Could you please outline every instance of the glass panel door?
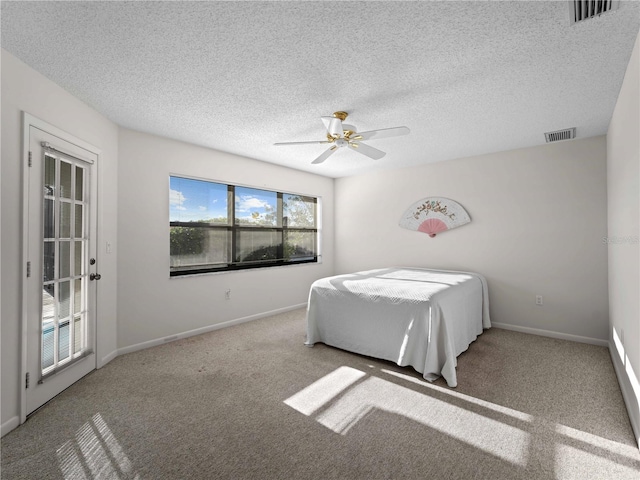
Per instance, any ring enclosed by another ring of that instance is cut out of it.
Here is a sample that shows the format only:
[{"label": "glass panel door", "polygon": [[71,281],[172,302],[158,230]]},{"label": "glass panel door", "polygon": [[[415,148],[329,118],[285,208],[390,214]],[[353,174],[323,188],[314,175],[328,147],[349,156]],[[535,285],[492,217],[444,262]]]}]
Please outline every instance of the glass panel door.
[{"label": "glass panel door", "polygon": [[96,368],[96,305],[97,287],[99,276],[97,270],[97,149],[33,117],[28,117],[28,142],[31,162],[25,162],[25,226],[27,273],[26,277],[24,330],[26,354],[24,371],[26,376],[21,421],[29,414]]},{"label": "glass panel door", "polygon": [[45,149],[43,176],[43,223],[42,266],[43,288],[42,292],[41,377],[45,377],[83,354],[87,347],[86,330],[87,311],[86,307],[88,272],[87,246],[88,242],[88,202],[87,167],[70,158]]}]

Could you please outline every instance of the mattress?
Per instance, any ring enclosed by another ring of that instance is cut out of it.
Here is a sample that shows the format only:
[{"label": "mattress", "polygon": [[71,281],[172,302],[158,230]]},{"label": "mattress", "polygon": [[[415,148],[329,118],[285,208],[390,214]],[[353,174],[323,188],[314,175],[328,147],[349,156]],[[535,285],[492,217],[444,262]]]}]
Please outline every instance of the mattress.
[{"label": "mattress", "polygon": [[456,359],[485,329],[491,327],[489,314],[488,291],[485,277],[476,273],[401,267],[393,267],[359,272],[320,279],[313,283],[310,289],[307,312],[307,338],[305,344],[311,346],[319,342],[352,352],[394,362],[401,366],[411,366],[427,380],[432,381],[442,376],[450,387],[457,386]]}]

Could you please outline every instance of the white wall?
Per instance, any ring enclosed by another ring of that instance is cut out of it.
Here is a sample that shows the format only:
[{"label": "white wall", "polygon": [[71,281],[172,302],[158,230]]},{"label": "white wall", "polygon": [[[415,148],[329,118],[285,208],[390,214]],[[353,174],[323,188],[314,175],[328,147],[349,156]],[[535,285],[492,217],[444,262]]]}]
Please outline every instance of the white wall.
[{"label": "white wall", "polygon": [[[310,284],[316,279],[333,274],[333,180],[328,178],[121,128],[119,138],[119,226],[118,345],[121,351],[131,351],[165,337],[222,324],[306,303]],[[169,278],[169,174],[189,176],[224,182],[322,197],[322,263],[229,272],[176,278]],[[224,292],[231,288],[231,299],[226,301]]]},{"label": "white wall", "polygon": [[[1,273],[1,354],[2,366],[1,417],[3,432],[14,424],[19,412],[20,319],[21,243],[21,110],[32,114],[102,149],[100,165],[101,245],[111,241],[114,253],[102,256],[101,267],[98,361],[102,364],[115,353],[176,334],[231,322],[305,303],[311,281],[331,274],[392,265],[409,265],[479,271],[489,279],[493,323],[533,332],[555,332],[566,337],[596,342],[608,338],[607,254],[610,264],[611,326],[622,330],[628,365],[640,372],[640,338],[638,314],[638,247],[603,242],[604,237],[638,236],[638,130],[638,46],[637,42],[607,138],[598,137],[335,180],[305,173],[116,127],[108,120],[3,50],[2,54]],[[168,174],[176,174],[321,196],[323,201],[323,263],[171,279],[168,275]],[[396,223],[409,204],[427,196],[445,196],[457,200],[468,209],[473,223],[433,238],[402,229]],[[533,305],[536,294],[544,295],[544,307]],[[607,177],[609,189],[609,228],[607,232]],[[232,289],[232,300],[224,301],[224,290]]]},{"label": "white wall", "polygon": [[[559,337],[604,344],[608,337],[607,250],[602,238],[606,236],[606,145],[604,137],[594,137],[396,170],[338,179],[335,186],[336,212],[336,273],[395,265],[429,267],[480,272],[488,278],[492,321],[506,327],[534,333],[554,332]],[[456,200],[466,208],[472,219],[471,223],[431,238],[424,234],[399,228],[398,222],[405,210],[413,203],[428,196],[440,196]],[[535,295],[543,295],[544,306],[535,306]]]},{"label": "white wall", "polygon": [[[99,160],[99,220],[100,243],[110,240],[115,243],[117,232],[117,156],[118,130],[116,125],[2,49],[1,56],[2,142],[1,175],[2,268],[1,275],[2,303],[1,308],[1,411],[2,433],[17,426],[20,410],[19,397],[23,383],[20,378],[21,358],[21,326],[22,236],[22,111],[29,113],[101,149],[102,154]],[[116,349],[116,286],[117,268],[116,253],[102,256],[100,261],[102,278],[98,292],[98,328],[99,336],[96,350],[99,367]]]},{"label": "white wall", "polygon": [[637,439],[640,443],[640,384],[640,303],[640,247],[638,240],[640,232],[640,41],[640,35],[636,41],[610,125],[607,138],[608,220],[608,234],[610,242],[608,246],[609,272],[610,335],[615,330],[621,341],[620,347],[611,341],[612,355]]}]

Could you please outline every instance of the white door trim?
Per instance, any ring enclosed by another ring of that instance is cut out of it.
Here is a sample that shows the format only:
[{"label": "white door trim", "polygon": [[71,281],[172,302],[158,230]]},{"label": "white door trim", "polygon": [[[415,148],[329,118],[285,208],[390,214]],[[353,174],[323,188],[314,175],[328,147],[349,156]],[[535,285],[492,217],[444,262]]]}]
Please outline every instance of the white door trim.
[{"label": "white door trim", "polygon": [[[23,111],[22,169],[23,173],[22,185],[22,236],[21,240],[22,256],[22,272],[20,284],[22,300],[21,305],[21,358],[19,391],[20,395],[20,425],[26,421],[27,411],[27,400],[25,384],[26,375],[28,370],[27,357],[27,328],[28,302],[27,273],[28,251],[27,244],[29,237],[28,205],[29,173],[29,142],[30,127],[32,126],[65,140],[94,154],[99,158],[101,153],[100,149],[83,140],[28,113]],[[95,350],[98,359],[98,346],[96,341]],[[100,225],[97,221],[98,237],[100,232]],[[96,197],[99,198],[99,192],[96,192]]]}]

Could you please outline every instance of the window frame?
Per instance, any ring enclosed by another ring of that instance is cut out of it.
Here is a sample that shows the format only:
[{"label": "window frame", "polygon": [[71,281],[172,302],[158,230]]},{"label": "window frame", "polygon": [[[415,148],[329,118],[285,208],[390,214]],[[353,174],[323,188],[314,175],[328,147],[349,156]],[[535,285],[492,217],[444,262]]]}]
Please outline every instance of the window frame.
[{"label": "window frame", "polygon": [[[192,177],[176,174],[169,174],[169,187],[173,178],[213,183],[227,186],[227,224],[217,224],[189,221],[172,221],[169,213],[169,234],[172,227],[201,228],[206,230],[223,231],[227,233],[227,249],[229,256],[229,262],[218,264],[205,264],[198,266],[172,267],[170,261],[169,270],[170,278],[179,278],[185,276],[274,267],[321,263],[320,239],[321,197],[317,196],[276,190]],[[276,193],[276,225],[254,225],[237,223],[236,214],[236,188],[245,188],[272,193]],[[244,231],[251,232],[264,231],[274,231],[280,239],[276,246],[277,258],[244,262],[238,258],[239,234]],[[284,207],[283,199],[285,195],[299,196],[306,200],[313,200],[313,228],[308,227],[290,226],[283,221]],[[295,231],[313,233],[314,237],[314,255],[307,258],[295,260],[285,260],[284,255],[285,240],[287,232],[297,232]]]}]

